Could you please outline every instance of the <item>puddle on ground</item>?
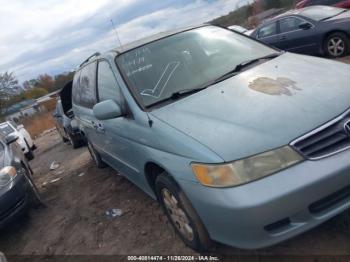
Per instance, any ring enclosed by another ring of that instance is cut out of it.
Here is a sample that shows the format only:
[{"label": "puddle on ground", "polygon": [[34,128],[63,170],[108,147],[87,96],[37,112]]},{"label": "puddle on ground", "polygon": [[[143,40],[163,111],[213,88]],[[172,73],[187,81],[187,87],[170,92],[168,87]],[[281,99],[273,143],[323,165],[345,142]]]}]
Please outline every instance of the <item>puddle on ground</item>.
[{"label": "puddle on ground", "polygon": [[275,80],[271,78],[265,77],[259,77],[249,83],[249,88],[256,91],[264,93],[270,95],[278,95],[276,96],[285,95],[290,96],[294,95],[293,90],[302,90],[296,86],[296,82],[290,79],[282,77],[280,77]]}]

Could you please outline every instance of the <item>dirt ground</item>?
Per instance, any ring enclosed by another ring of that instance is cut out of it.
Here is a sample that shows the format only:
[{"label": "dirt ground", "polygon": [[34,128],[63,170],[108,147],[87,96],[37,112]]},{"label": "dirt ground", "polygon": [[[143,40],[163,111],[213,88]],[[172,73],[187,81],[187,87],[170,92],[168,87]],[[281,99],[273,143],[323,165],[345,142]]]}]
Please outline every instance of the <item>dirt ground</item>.
[{"label": "dirt ground", "polygon": [[[122,254],[126,255],[137,254],[141,255],[152,254],[190,255],[195,253],[184,245],[175,234],[157,203],[126,179],[110,168],[98,169],[95,166],[85,146],[74,151],[71,146],[63,143],[55,130],[35,140],[38,148],[35,152],[36,158],[30,162],[35,174],[34,178],[47,205],[45,209],[33,210],[13,223],[5,230],[0,233],[0,250],[8,255],[37,255],[70,254],[109,255]],[[319,255],[350,255],[350,210],[318,227],[297,237],[273,247],[265,249],[252,251],[246,251],[219,245],[214,253],[221,254],[250,255],[300,255],[306,254]],[[123,216],[110,219],[105,212],[110,208],[117,208],[123,211]],[[50,170],[50,164],[56,160],[60,165],[56,170]],[[346,58],[349,63],[350,58]]]}]

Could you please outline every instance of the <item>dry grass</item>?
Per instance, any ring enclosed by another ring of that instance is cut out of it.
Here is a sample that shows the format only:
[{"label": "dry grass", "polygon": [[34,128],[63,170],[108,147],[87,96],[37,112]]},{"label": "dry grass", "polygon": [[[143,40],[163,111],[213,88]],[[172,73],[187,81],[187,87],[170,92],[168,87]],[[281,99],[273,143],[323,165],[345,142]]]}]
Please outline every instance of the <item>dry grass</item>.
[{"label": "dry grass", "polygon": [[55,110],[57,101],[56,99],[53,99],[43,102],[40,103],[41,106],[45,107],[46,110],[50,112],[53,112]]},{"label": "dry grass", "polygon": [[33,138],[34,138],[46,130],[50,129],[55,127],[55,123],[53,119],[52,114],[49,112],[44,112],[46,113],[39,114],[32,117],[29,117],[25,118],[22,122],[24,126]]}]

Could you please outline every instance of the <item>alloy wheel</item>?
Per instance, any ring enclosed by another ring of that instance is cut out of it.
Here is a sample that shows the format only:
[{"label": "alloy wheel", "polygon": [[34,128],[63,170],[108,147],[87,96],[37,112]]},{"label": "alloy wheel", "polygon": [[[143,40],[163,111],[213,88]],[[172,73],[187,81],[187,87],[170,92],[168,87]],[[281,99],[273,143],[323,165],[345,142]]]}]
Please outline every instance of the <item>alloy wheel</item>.
[{"label": "alloy wheel", "polygon": [[344,54],[345,50],[345,42],[342,38],[338,37],[332,37],[328,42],[328,46],[327,44],[328,51],[332,56],[337,57],[338,57]]},{"label": "alloy wheel", "polygon": [[175,196],[167,189],[163,188],[161,192],[162,192],[162,196],[164,204],[174,224],[182,235],[191,242],[194,238],[194,232],[192,227],[186,214],[183,209],[179,206],[179,203]]}]

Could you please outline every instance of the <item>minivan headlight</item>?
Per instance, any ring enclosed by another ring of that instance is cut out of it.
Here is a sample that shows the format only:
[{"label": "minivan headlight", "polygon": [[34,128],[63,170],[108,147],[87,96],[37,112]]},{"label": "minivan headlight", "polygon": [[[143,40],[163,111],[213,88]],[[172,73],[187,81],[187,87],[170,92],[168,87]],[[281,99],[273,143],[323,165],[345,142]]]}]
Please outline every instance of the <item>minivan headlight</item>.
[{"label": "minivan headlight", "polygon": [[239,160],[226,164],[210,164],[192,163],[192,169],[195,175],[201,184],[211,187],[226,187],[235,186],[247,183],[272,174],[286,168],[303,161],[303,157],[295,151],[290,146],[285,146],[280,148]]},{"label": "minivan headlight", "polygon": [[0,187],[7,185],[16,175],[17,173],[15,168],[11,166],[6,166],[0,170]]}]

